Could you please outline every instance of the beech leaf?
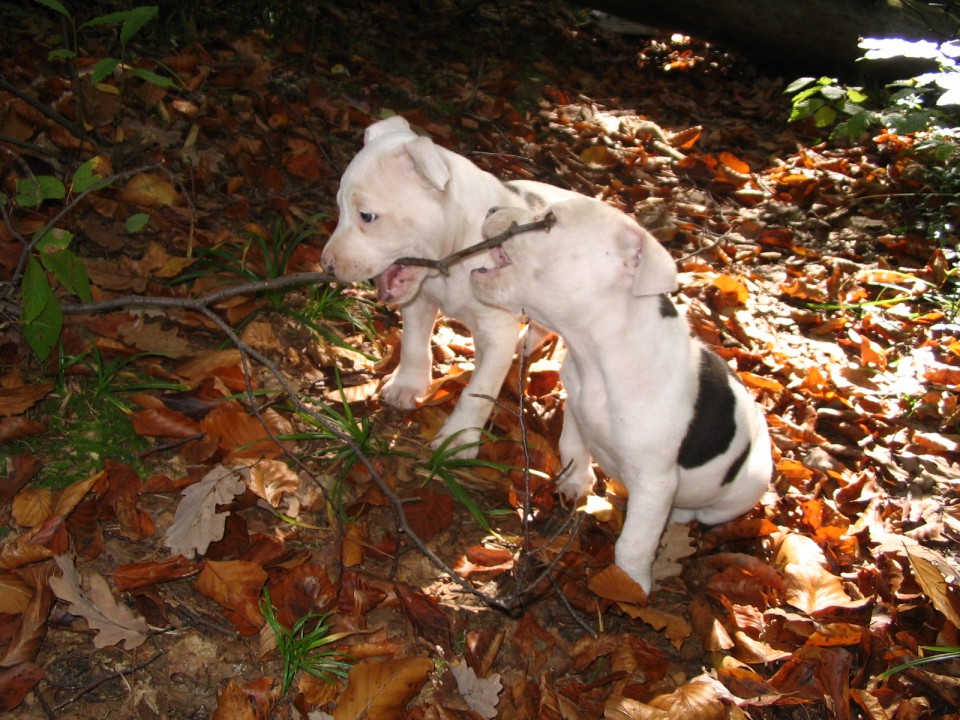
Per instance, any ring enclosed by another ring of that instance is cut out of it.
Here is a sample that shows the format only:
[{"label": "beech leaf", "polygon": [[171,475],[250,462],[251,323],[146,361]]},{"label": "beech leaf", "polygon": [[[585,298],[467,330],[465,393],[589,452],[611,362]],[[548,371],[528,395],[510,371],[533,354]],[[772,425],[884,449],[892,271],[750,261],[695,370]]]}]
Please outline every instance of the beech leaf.
[{"label": "beech leaf", "polygon": [[435,664],[429,657],[414,657],[385,660],[366,659],[354,666],[349,673],[347,688],[338,700],[333,716],[335,720],[393,720],[403,716],[403,710],[412,697],[422,688]]}]

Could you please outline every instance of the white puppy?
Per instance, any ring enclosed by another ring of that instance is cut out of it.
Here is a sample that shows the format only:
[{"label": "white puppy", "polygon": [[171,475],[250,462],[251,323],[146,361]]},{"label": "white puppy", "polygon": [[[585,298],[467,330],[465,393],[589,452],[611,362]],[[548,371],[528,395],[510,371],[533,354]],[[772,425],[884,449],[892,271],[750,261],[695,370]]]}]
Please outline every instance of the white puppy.
[{"label": "white puppy", "polygon": [[[505,184],[464,158],[414,134],[403,117],[396,116],[367,127],[363,147],[344,172],[338,194],[339,221],[322,254],[321,263],[340,280],[352,282],[375,278],[381,301],[400,304],[403,332],[399,366],[383,385],[380,396],[389,404],[410,409],[426,393],[431,381],[430,339],[438,310],[464,323],[472,332],[475,345],[475,370],[455,409],[434,441],[434,446],[456,433],[455,445],[474,445],[493,407],[488,398],[497,397],[516,348],[520,323],[515,314],[477,301],[470,290],[469,271],[490,261],[488,253],[472,256],[451,267],[448,276],[421,266],[401,266],[394,261],[408,256],[438,260],[482,240],[480,229],[488,208],[495,205],[539,208],[550,202],[578,196],[573,192],[526,180]],[[465,450],[462,455],[476,455],[476,446]]]},{"label": "white puppy", "polygon": [[[625,214],[600,201],[583,197],[550,205],[557,222],[550,230],[517,234],[494,252],[495,266],[474,270],[470,278],[477,298],[528,316],[561,334],[568,348],[561,375],[568,396],[560,445],[562,462],[570,467],[558,482],[561,492],[576,499],[589,492],[595,479],[590,463],[591,454],[607,474],[620,479],[631,493],[623,529],[616,545],[616,562],[649,593],[652,583],[651,567],[666,523],[696,520],[710,524],[727,521],[751,509],[767,489],[773,469],[766,420],[751,396],[722,360],[690,335],[689,328],[665,293],[677,290],[675,261],[656,239]],[[544,216],[524,209],[493,207],[482,228],[485,237],[497,237],[513,223],[523,224]]]}]

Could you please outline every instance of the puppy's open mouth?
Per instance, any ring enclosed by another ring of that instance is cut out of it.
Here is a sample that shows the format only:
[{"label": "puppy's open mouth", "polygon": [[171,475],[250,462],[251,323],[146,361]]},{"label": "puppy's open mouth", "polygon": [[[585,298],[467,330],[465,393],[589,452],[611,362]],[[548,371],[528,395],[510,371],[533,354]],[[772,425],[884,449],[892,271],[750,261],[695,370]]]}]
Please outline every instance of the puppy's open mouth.
[{"label": "puppy's open mouth", "polygon": [[493,260],[493,267],[482,267],[477,269],[478,272],[487,272],[491,270],[497,270],[508,266],[512,264],[509,256],[502,246],[503,245],[498,245],[490,250],[490,254]]},{"label": "puppy's open mouth", "polygon": [[408,285],[416,273],[417,267],[396,264],[392,264],[374,279],[378,290],[378,300],[386,303],[402,301],[408,292]]}]

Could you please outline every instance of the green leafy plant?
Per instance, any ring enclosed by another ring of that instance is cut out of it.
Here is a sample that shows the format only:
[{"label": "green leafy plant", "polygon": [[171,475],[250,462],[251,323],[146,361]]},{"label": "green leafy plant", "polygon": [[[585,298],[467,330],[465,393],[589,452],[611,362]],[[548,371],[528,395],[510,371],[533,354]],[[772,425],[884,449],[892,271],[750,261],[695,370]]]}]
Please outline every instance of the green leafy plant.
[{"label": "green leafy plant", "polygon": [[[785,93],[791,95],[792,109],[790,123],[812,117],[816,128],[833,128],[830,137],[834,139],[856,139],[872,128],[887,127],[902,135],[932,128],[956,127],[956,113],[950,109],[960,105],[960,41],[954,40],[940,44],[927,41],[910,41],[899,39],[866,38],[859,44],[864,51],[863,61],[882,60],[900,57],[927,60],[937,66],[935,70],[900,80],[890,85],[887,93],[877,93],[877,98],[871,98],[862,87],[847,86],[830,77],[805,77],[797,79],[786,88]],[[876,100],[874,108],[867,105],[867,100]]]},{"label": "green leafy plant", "polygon": [[89,373],[93,383],[88,391],[92,398],[108,403],[122,412],[131,413],[130,406],[119,397],[120,393],[146,391],[186,391],[186,386],[147,377],[131,369],[132,364],[141,358],[153,356],[164,357],[160,354],[146,352],[128,356],[119,356],[108,360],[104,358],[94,343],[89,352],[82,355],[66,358],[61,363],[61,374],[72,365],[82,365]]},{"label": "green leafy plant", "polygon": [[83,264],[71,248],[74,238],[72,233],[56,226],[56,222],[85,192],[106,187],[111,182],[97,174],[95,169],[99,160],[95,157],[82,164],[74,173],[69,191],[62,181],[52,176],[33,176],[19,180],[13,202],[17,207],[34,208],[48,201],[59,201],[71,198],[61,213],[34,234],[21,260],[22,330],[30,347],[41,360],[46,359],[59,340],[63,323],[62,312],[51,277],[67,292],[86,302],[92,301],[89,279]]},{"label": "green leafy plant", "polygon": [[[492,469],[503,473],[523,469],[517,467],[483,459],[462,457],[458,455],[464,450],[479,446],[485,440],[481,439],[475,443],[457,444],[458,433],[446,438],[432,453],[425,463],[423,470],[426,475],[425,484],[438,478],[443,481],[453,498],[466,508],[475,521],[489,534],[499,536],[487,521],[487,515],[476,503],[460,481],[458,474],[470,469],[481,468]],[[496,436],[488,431],[483,431],[483,436],[488,440],[497,440]]]},{"label": "green leafy plant", "polygon": [[[211,248],[201,247],[197,249],[197,260],[191,268],[191,272],[180,275],[176,281],[181,282],[217,275],[252,283],[276,279],[286,274],[288,266],[299,246],[314,234],[307,224],[291,230],[283,226],[282,219],[276,218],[270,237],[258,230],[248,230],[242,233],[240,240],[226,242]],[[275,305],[282,301],[282,293],[275,293],[272,297]]]},{"label": "green leafy plant", "polygon": [[818,78],[804,77],[796,80],[786,88],[785,93],[791,94],[792,110],[789,121],[795,122],[811,117],[816,128],[827,128],[837,124],[838,118],[847,117],[843,124],[834,129],[833,136],[857,136],[876,123],[876,114],[869,111],[862,105],[868,98],[862,87],[847,87],[839,84],[837,78],[825,77]]},{"label": "green leafy plant", "polygon": [[98,16],[77,26],[74,15],[58,0],[34,0],[39,4],[57,13],[65,20],[71,36],[64,42],[69,42],[69,46],[54,50],[49,53],[49,59],[67,59],[73,61],[78,55],[78,37],[79,31],[91,28],[105,26],[116,26],[120,29],[118,35],[121,48],[120,58],[107,57],[100,60],[94,65],[90,78],[91,84],[97,84],[118,69],[154,84],[168,88],[174,84],[171,79],[146,69],[129,66],[128,43],[139,31],[157,15],[160,6],[142,6]]},{"label": "green leafy plant", "polygon": [[372,302],[356,294],[350,287],[331,283],[326,283],[313,287],[304,307],[296,311],[288,310],[291,315],[328,340],[343,345],[341,338],[329,325],[333,323],[342,323],[354,328],[370,339],[375,338],[377,334],[372,321]]},{"label": "green leafy plant", "polygon": [[61,378],[55,389],[34,411],[36,417],[42,421],[45,430],[42,434],[0,444],[0,468],[14,455],[34,455],[43,460],[43,467],[35,483],[37,487],[58,490],[84,479],[103,469],[105,461],[111,460],[131,466],[144,478],[149,470],[139,455],[151,445],[148,440],[134,431],[129,414],[113,404],[94,397],[92,390],[97,381],[91,376],[72,376]]},{"label": "green leafy plant", "polygon": [[344,659],[344,655],[334,650],[324,649],[352,633],[330,633],[331,626],[327,623],[330,613],[311,613],[299,618],[289,630],[277,618],[268,587],[264,589],[260,604],[261,612],[276,638],[278,652],[283,662],[282,693],[286,693],[292,685],[297,673],[301,671],[330,683],[335,682],[337,678],[346,679],[352,664]]}]

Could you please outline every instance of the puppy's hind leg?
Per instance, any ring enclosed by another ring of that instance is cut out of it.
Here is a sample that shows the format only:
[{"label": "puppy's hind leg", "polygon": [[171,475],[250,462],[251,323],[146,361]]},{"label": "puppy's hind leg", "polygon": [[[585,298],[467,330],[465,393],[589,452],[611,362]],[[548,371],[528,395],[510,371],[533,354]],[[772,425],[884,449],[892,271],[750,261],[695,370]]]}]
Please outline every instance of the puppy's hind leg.
[{"label": "puppy's hind leg", "polygon": [[570,500],[576,501],[588,494],[596,482],[596,477],[591,464],[591,457],[582,437],[576,416],[569,412],[569,407],[563,419],[563,424],[559,441],[559,449],[563,471],[557,482],[557,487],[564,497]]},{"label": "puppy's hind leg", "polygon": [[623,528],[615,547],[616,564],[620,567],[643,588],[646,593],[650,593],[652,586],[652,567],[671,508],[677,481],[676,477],[668,472],[664,474],[637,473],[635,477],[622,479],[631,492]]}]

